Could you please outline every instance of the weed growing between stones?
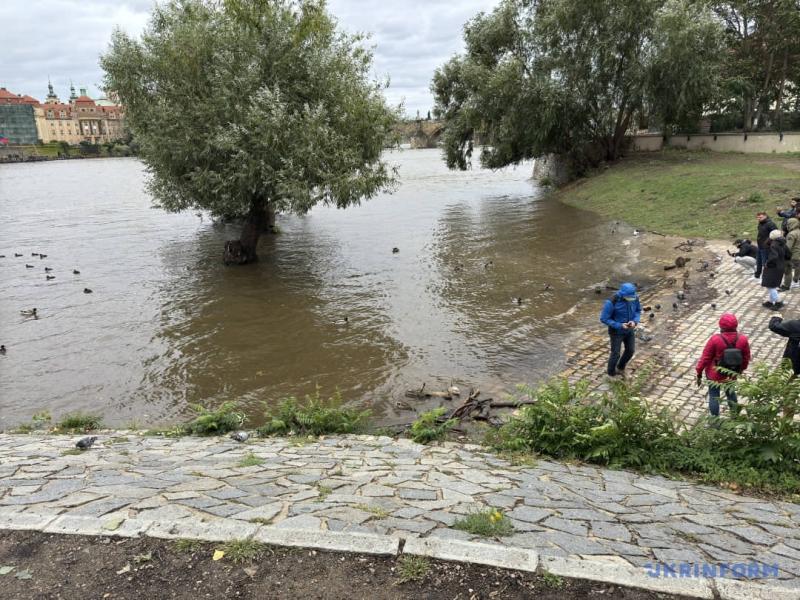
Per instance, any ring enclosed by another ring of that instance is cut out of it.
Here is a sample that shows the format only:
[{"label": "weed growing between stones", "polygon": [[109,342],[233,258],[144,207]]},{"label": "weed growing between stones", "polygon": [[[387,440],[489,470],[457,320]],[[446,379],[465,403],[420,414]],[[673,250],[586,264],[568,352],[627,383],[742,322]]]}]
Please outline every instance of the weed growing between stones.
[{"label": "weed growing between stones", "polygon": [[355,509],[370,513],[374,515],[380,519],[386,518],[390,515],[389,511],[379,506],[364,504],[358,504],[354,505]]},{"label": "weed growing between stones", "polygon": [[226,543],[220,548],[226,558],[235,563],[251,562],[259,559],[267,552],[267,546],[257,541],[247,540],[233,540]]},{"label": "weed growing between stones", "polygon": [[410,435],[413,441],[424,444],[434,441],[442,440],[451,428],[457,424],[458,419],[452,419],[442,420],[448,409],[440,407],[423,413],[411,425]]},{"label": "weed growing between stones", "polygon": [[629,468],[671,475],[683,474],[736,490],[745,489],[800,498],[800,422],[793,417],[800,412],[800,380],[793,378],[791,368],[786,364],[774,369],[761,365],[756,367],[753,374],[740,377],[735,385],[739,395],[744,400],[739,411],[723,419],[706,418],[689,430],[667,411],[653,412],[640,396],[642,379],[632,383],[614,382],[609,392],[601,394],[589,393],[586,383],[551,382],[536,391],[524,387],[523,392],[536,398],[536,403],[521,408],[519,413],[487,437],[487,442],[500,452],[537,452],[565,460],[580,460],[616,468]]},{"label": "weed growing between stones", "polygon": [[248,467],[262,465],[266,460],[251,453],[247,453],[240,461],[237,466],[242,467]]},{"label": "weed growing between stones", "polygon": [[401,584],[414,581],[420,581],[426,578],[430,570],[430,562],[426,557],[404,554],[397,560],[397,572],[398,578],[397,583]]},{"label": "weed growing between stones", "polygon": [[290,435],[303,436],[310,435],[317,436],[327,434],[346,434],[359,432],[366,424],[370,411],[363,411],[342,407],[343,401],[338,390],[333,396],[326,400],[321,397],[318,388],[314,395],[307,395],[303,404],[294,397],[283,399],[275,409],[266,408],[265,417],[265,425],[257,430],[263,435]]},{"label": "weed growing between stones", "polygon": [[175,541],[175,547],[179,552],[192,553],[196,552],[202,549],[204,545],[203,541],[195,539],[182,538]]},{"label": "weed growing between stones", "polygon": [[514,532],[514,528],[509,519],[497,508],[490,508],[485,510],[471,513],[455,521],[452,527],[476,535],[487,537],[508,536]]},{"label": "weed growing between stones", "polygon": [[327,497],[327,496],[331,494],[333,490],[330,487],[318,484],[317,487],[319,494],[319,500],[324,501]]}]

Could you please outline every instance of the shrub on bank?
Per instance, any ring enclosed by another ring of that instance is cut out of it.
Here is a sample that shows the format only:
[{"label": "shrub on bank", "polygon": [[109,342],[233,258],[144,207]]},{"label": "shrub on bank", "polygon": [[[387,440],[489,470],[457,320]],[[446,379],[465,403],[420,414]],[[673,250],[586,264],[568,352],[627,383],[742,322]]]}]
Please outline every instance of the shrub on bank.
[{"label": "shrub on bank", "polygon": [[449,419],[442,421],[447,410],[443,406],[423,413],[412,423],[410,431],[410,436],[414,442],[423,444],[444,439],[450,429],[458,423],[458,419]]},{"label": "shrub on bank", "polygon": [[63,432],[87,432],[100,429],[102,425],[102,419],[100,416],[86,413],[76,412],[64,416],[55,426],[55,430]]},{"label": "shrub on bank", "polygon": [[265,415],[265,424],[257,430],[263,435],[306,435],[343,434],[354,433],[362,429],[367,421],[370,411],[345,408],[338,390],[329,400],[322,399],[318,388],[313,395],[307,395],[303,404],[294,397],[283,399],[275,409],[267,408]]},{"label": "shrub on bank", "polygon": [[503,426],[489,435],[487,442],[498,450],[517,452],[526,450],[566,459],[576,459],[617,468],[631,468],[649,472],[690,475],[706,481],[771,493],[800,494],[800,423],[792,417],[800,412],[800,380],[793,378],[787,364],[775,369],[760,365],[751,376],[742,376],[736,384],[738,393],[743,402],[738,413],[718,420],[704,418],[694,427],[686,428],[666,411],[653,412],[640,397],[641,381],[630,384],[615,382],[606,394],[589,393],[587,384],[550,383],[538,390],[522,389],[537,399],[534,404],[525,406]]},{"label": "shrub on bank", "polygon": [[214,410],[210,410],[199,404],[188,405],[197,413],[197,417],[183,427],[185,434],[196,435],[218,435],[227,433],[241,428],[247,417],[240,411],[237,402],[225,402]]}]

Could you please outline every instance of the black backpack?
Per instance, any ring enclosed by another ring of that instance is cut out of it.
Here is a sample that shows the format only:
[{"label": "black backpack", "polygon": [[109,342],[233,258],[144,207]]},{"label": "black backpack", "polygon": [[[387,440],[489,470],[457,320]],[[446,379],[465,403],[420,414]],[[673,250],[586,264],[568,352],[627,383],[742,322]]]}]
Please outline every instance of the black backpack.
[{"label": "black backpack", "polygon": [[726,345],[725,349],[717,366],[739,374],[743,371],[744,357],[742,351],[736,347],[738,340],[738,333],[732,344],[728,342],[726,338],[723,335],[719,334]]}]

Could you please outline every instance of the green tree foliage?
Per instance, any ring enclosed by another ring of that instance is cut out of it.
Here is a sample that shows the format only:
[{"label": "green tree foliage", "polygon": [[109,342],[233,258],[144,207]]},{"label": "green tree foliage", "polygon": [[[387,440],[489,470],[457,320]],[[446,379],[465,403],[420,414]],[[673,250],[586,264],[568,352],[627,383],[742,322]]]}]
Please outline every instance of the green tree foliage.
[{"label": "green tree foliage", "polygon": [[247,218],[240,242],[241,262],[253,261],[259,236],[268,226],[268,211],[306,212],[319,202],[344,208],[372,196],[393,183],[394,173],[379,157],[391,137],[396,115],[382,98],[383,83],[370,81],[371,53],[363,47],[362,38],[341,33],[321,0],[172,0],[154,8],[151,20],[140,41],[116,30],[108,52],[101,58],[107,90],[116,93],[126,108],[126,120],[152,176],[149,187],[158,205],[168,210],[205,209],[216,215]]},{"label": "green tree foliage", "polygon": [[783,129],[783,112],[787,105],[796,112],[800,112],[800,2],[796,0],[736,0],[732,2],[711,2],[713,9],[725,26],[728,50],[726,56],[723,84],[725,93],[721,96],[720,111],[742,115],[740,125],[746,130],[758,129],[770,125],[778,129]]},{"label": "green tree foliage", "polygon": [[721,53],[722,28],[709,9],[690,0],[505,0],[490,14],[480,14],[465,26],[466,53],[450,60],[436,71],[431,87],[436,99],[435,114],[446,121],[445,141],[446,157],[449,167],[466,168],[471,160],[474,133],[481,133],[487,144],[481,155],[482,164],[494,168],[551,153],[571,155],[579,169],[603,159],[614,160],[621,154],[625,134],[637,115],[649,106],[666,125],[684,122],[700,112],[704,104],[713,96],[715,62]]}]

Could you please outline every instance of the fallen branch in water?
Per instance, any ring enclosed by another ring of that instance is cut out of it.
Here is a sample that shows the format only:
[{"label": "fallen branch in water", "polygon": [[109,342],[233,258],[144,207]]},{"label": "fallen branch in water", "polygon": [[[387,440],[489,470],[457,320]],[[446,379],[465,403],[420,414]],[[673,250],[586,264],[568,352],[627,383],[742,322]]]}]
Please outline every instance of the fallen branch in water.
[{"label": "fallen branch in water", "polygon": [[490,406],[494,409],[495,408],[515,408],[521,406],[535,404],[537,400],[519,400],[517,401],[493,401]]}]

